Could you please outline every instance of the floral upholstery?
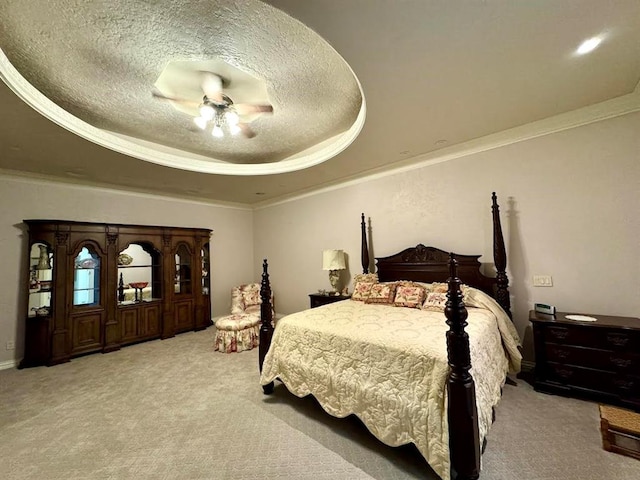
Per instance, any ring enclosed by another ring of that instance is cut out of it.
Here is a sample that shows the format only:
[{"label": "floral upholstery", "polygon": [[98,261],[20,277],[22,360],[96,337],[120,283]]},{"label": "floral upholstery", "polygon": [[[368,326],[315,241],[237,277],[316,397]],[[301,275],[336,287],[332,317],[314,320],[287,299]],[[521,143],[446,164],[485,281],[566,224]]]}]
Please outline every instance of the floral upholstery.
[{"label": "floral upholstery", "polygon": [[260,316],[253,314],[233,314],[218,319],[215,323],[216,329],[216,334],[214,350],[226,353],[239,352],[252,349],[259,345]]},{"label": "floral upholstery", "polygon": [[[245,303],[245,293],[250,299],[253,294],[259,299],[260,285],[257,283],[251,283],[238,286],[233,288],[231,292],[232,296],[231,313],[234,314],[245,313],[245,309],[247,305]],[[254,303],[249,305],[256,304]]]},{"label": "floral upholstery", "polygon": [[371,273],[363,274],[365,273],[361,274],[355,274],[354,277],[354,282],[378,283],[378,277],[377,273]]},{"label": "floral upholstery", "polygon": [[422,308],[424,310],[434,311],[438,311],[443,312],[446,306],[447,298],[446,293],[442,292],[428,292]]},{"label": "floral upholstery", "polygon": [[413,308],[421,308],[426,296],[426,289],[421,285],[410,282],[400,282],[397,287],[393,304],[397,306]]},{"label": "floral upholstery", "polygon": [[[252,349],[259,345],[260,314],[261,314],[260,283],[251,283],[234,287],[231,292],[232,299],[231,306],[231,314],[218,318],[215,322],[216,334],[214,350],[226,353],[239,352]],[[274,300],[272,294],[271,301],[273,314],[275,319],[275,312],[273,308]]]},{"label": "floral upholstery", "polygon": [[377,273],[368,273],[366,274],[358,274],[354,275],[354,290],[352,295],[351,300],[358,301],[364,301],[368,298],[371,291],[371,288],[373,285],[378,283],[378,278]]},{"label": "floral upholstery", "polygon": [[351,299],[355,301],[365,301],[369,296],[374,283],[361,281],[356,281],[354,285],[354,290]]},{"label": "floral upholstery", "polygon": [[[423,310],[443,312],[446,308],[448,285],[445,283],[432,283],[428,289],[422,308]],[[460,287],[463,297],[463,302],[467,303],[470,289],[466,285],[462,284]]]},{"label": "floral upholstery", "polygon": [[394,301],[397,284],[392,282],[393,283],[380,283],[374,284],[371,288],[369,295],[365,300],[365,303],[386,304],[393,304]]}]

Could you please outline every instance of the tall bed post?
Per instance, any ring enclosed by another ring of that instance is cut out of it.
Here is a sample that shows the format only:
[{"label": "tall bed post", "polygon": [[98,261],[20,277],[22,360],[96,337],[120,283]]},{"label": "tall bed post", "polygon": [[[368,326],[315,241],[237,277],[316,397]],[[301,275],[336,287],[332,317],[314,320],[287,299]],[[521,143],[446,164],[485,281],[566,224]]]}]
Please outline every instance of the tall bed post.
[{"label": "tall bed post", "polygon": [[[271,289],[269,279],[267,259],[264,259],[260,293],[261,301],[261,325],[259,335],[259,369],[262,373],[263,362],[270,346],[273,333],[273,327],[272,323],[273,311],[271,303]],[[274,387],[274,381],[262,387],[265,394],[272,394]]]},{"label": "tall bed post", "polygon": [[446,335],[448,356],[450,371],[447,382],[449,437],[451,472],[451,478],[458,480],[474,480],[479,478],[480,468],[480,446],[478,420],[475,390],[475,384],[470,372],[471,364],[469,344],[469,338],[465,330],[468,313],[465,307],[460,286],[461,282],[457,275],[457,262],[451,252],[449,263],[450,276],[448,280],[448,289],[445,313],[449,330]]},{"label": "tall bed post", "polygon": [[511,308],[510,310],[509,280],[506,271],[507,261],[506,250],[501,225],[499,209],[496,193],[492,191],[493,238],[494,262],[497,273],[496,276],[496,284],[497,288],[496,295],[496,300],[508,315],[512,319]]},{"label": "tall bed post", "polygon": [[367,239],[366,229],[366,225],[364,213],[362,213],[361,216],[361,262],[363,271],[363,275],[369,273],[369,268],[370,264],[368,248]]}]

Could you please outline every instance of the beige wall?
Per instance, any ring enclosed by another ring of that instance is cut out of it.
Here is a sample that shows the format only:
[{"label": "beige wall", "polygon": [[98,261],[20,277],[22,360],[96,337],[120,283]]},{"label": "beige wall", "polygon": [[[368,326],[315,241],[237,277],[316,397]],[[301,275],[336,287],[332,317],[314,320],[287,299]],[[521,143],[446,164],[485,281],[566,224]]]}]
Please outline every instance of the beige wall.
[{"label": "beige wall", "polygon": [[[492,262],[491,191],[498,193],[509,260],[508,266],[516,324],[521,334],[528,336],[528,312],[534,301],[554,304],[562,311],[640,316],[640,224],[640,114],[636,113],[549,135],[481,153],[337,189],[324,193],[256,210],[254,226],[256,265],[261,258],[268,258],[278,313],[288,313],[308,307],[308,294],[329,286],[327,272],[321,271],[321,251],[328,248],[343,248],[349,257],[349,274],[360,272],[360,211],[372,219],[373,256],[386,256],[420,243],[467,254],[482,254],[481,262]],[[554,287],[532,287],[532,275],[552,275]]]},{"label": "beige wall", "polygon": [[[227,313],[230,308],[230,289],[234,285],[254,280],[252,225],[253,212],[248,208],[224,207],[153,196],[132,194],[100,189],[93,189],[5,176],[0,176],[0,262],[2,266],[0,277],[0,366],[22,358],[24,339],[25,294],[19,279],[26,279],[24,268],[24,253],[27,241],[23,236],[22,219],[50,219],[209,228],[213,230],[211,242],[212,306],[213,316]],[[15,342],[15,351],[6,351],[6,343]]]},{"label": "beige wall", "polygon": [[[0,338],[0,367],[22,357],[24,296],[19,279],[26,279],[23,269],[23,250],[26,244],[21,227],[22,219],[49,218],[88,221],[212,228],[213,316],[229,312],[231,286],[259,279],[261,259],[268,258],[278,314],[308,308],[308,294],[329,286],[328,274],[321,269],[322,249],[341,248],[347,252],[350,276],[360,271],[360,214],[363,210],[372,221],[372,256],[385,256],[420,243],[468,254],[483,254],[483,262],[492,262],[490,191],[498,192],[507,247],[516,326],[527,337],[527,313],[534,301],[550,303],[565,311],[640,316],[640,251],[637,244],[640,237],[640,139],[640,114],[631,114],[446,162],[370,180],[259,210],[215,206],[194,202],[0,176]],[[534,274],[553,275],[553,288],[531,287]],[[6,342],[15,342],[16,351],[6,351]]]}]

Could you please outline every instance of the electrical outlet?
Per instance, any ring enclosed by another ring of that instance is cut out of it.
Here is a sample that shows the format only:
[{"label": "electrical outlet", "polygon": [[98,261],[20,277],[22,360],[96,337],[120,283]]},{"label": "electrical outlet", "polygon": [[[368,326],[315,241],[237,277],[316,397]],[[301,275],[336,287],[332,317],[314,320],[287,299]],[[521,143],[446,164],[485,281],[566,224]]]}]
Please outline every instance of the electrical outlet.
[{"label": "electrical outlet", "polygon": [[538,287],[552,287],[553,285],[552,276],[548,275],[534,275],[533,278],[533,286]]},{"label": "electrical outlet", "polygon": [[12,341],[7,341],[6,344],[6,350],[14,350],[15,348],[15,343]]}]

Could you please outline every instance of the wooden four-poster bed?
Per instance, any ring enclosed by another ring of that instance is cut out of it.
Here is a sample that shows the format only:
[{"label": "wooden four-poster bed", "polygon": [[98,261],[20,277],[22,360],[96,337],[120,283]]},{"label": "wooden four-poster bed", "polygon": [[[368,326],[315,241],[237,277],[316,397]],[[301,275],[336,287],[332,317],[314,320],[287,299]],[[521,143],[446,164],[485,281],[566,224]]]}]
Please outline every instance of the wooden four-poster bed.
[{"label": "wooden four-poster bed", "polygon": [[[390,256],[376,259],[378,283],[385,285],[409,285],[424,288],[428,299],[434,284],[447,290],[440,312],[426,311],[421,304],[414,308],[397,308],[398,304],[376,305],[349,300],[290,315],[279,320],[275,333],[272,325],[271,290],[266,259],[263,265],[259,363],[264,394],[272,394],[276,377],[298,396],[313,394],[326,411],[335,416],[357,415],[375,436],[389,445],[414,443],[430,465],[442,478],[475,479],[479,478],[481,449],[507,374],[520,369],[519,341],[511,320],[506,254],[496,194],[492,193],[494,263],[497,273],[495,279],[480,273],[479,255],[459,255],[420,244]],[[361,220],[362,242],[361,258],[364,277],[368,275],[370,265],[364,213]],[[470,374],[473,357],[476,380]]]}]

